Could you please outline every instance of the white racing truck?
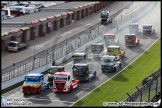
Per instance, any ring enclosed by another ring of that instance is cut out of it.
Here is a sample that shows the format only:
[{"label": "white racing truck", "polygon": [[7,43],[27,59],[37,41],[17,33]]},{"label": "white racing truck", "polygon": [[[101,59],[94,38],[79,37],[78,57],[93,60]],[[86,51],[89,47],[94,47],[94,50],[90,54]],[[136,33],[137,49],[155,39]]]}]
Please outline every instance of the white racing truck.
[{"label": "white racing truck", "polygon": [[28,46],[29,48],[29,43],[20,43],[16,41],[10,41],[8,47],[8,51],[12,51],[16,52],[26,49]]},{"label": "white racing truck", "polygon": [[79,82],[81,81],[77,80],[74,80],[71,74],[70,73],[72,72],[57,72],[54,74],[53,87],[53,92],[70,92],[75,89],[79,87],[80,83]]}]

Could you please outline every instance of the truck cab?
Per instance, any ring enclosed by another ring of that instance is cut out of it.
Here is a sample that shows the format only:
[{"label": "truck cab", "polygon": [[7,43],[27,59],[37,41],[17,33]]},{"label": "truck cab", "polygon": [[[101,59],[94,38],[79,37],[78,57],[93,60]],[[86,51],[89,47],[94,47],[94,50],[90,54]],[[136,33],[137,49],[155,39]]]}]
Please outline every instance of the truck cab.
[{"label": "truck cab", "polygon": [[94,77],[96,77],[96,71],[91,70],[89,69],[89,65],[88,64],[78,63],[76,64],[74,64],[72,68],[73,76],[74,78],[79,80],[82,81],[92,81],[90,80]]},{"label": "truck cab", "polygon": [[18,51],[19,46],[19,42],[14,41],[10,41],[8,46],[8,50],[11,51],[16,51],[14,52]]},{"label": "truck cab", "polygon": [[116,57],[116,60],[120,60],[122,56],[123,58],[125,55],[125,51],[122,51],[120,48],[120,46],[117,46],[111,45],[107,47],[107,55],[112,55]]},{"label": "truck cab", "polygon": [[119,44],[119,39],[115,39],[115,34],[104,34],[105,46],[106,44],[106,46]]},{"label": "truck cab", "polygon": [[91,46],[91,50],[93,54],[93,57],[102,57],[103,54],[104,56],[104,44],[102,43],[93,43]]},{"label": "truck cab", "polygon": [[74,80],[71,75],[70,72],[57,72],[54,74],[53,87],[53,92],[70,92],[74,89],[78,87],[79,87],[79,80]]},{"label": "truck cab", "polygon": [[87,61],[88,55],[85,53],[75,53],[72,55],[73,63],[73,64],[78,63],[87,63]]},{"label": "truck cab", "polygon": [[150,24],[145,24],[142,26],[143,30],[143,35],[151,35],[155,33],[155,29],[152,29],[152,25]]},{"label": "truck cab", "polygon": [[141,29],[139,29],[139,27],[138,23],[131,23],[129,26],[129,33],[132,34],[136,34],[136,35],[141,33]]},{"label": "truck cab", "polygon": [[139,44],[139,40],[136,36],[135,34],[126,34],[125,37],[125,46],[137,46]]},{"label": "truck cab", "polygon": [[111,71],[115,72],[119,69],[121,68],[121,62],[117,60],[115,56],[105,55],[103,57],[102,55],[101,62],[101,71],[104,72],[113,72]]},{"label": "truck cab", "polygon": [[40,94],[41,92],[42,91],[48,89],[49,89],[49,83],[45,83],[44,79],[44,75],[43,74],[31,73],[27,75],[24,77],[24,82],[22,86],[22,92],[25,94]]}]

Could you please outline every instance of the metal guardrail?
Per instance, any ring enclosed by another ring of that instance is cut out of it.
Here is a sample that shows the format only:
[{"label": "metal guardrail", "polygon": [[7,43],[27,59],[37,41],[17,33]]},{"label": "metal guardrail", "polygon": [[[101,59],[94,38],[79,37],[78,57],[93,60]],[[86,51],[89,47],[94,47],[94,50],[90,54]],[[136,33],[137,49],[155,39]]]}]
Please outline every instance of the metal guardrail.
[{"label": "metal guardrail", "polygon": [[142,83],[143,83],[141,87],[138,89],[136,90],[138,91],[136,91],[130,95],[129,94],[128,98],[125,98],[127,99],[123,102],[134,102],[142,95],[146,92],[150,91],[151,89],[150,90],[151,86],[155,85],[158,86],[155,81],[159,80],[158,79],[161,75],[161,69],[160,69],[151,75],[145,78]]},{"label": "metal guardrail", "polygon": [[[66,46],[65,44],[62,48],[56,50],[53,52],[43,56],[39,58],[37,58],[33,60],[28,63],[23,64],[19,66],[13,66],[13,68],[11,69],[6,70],[1,72],[2,76],[2,83],[10,80],[24,74],[36,69],[43,66],[53,62],[54,61],[58,60],[59,58],[63,57],[67,54],[70,53],[81,46],[104,34],[105,33],[117,27],[122,24],[135,17],[143,11],[140,10],[144,10],[152,2],[145,2],[145,3],[139,6],[135,9],[132,11],[128,11],[126,15],[122,17],[117,20],[115,19],[113,22],[113,23],[103,26],[100,26],[99,28],[100,22],[94,25],[88,29],[79,33],[78,34],[71,37],[67,39],[66,41],[68,41],[68,39],[73,38],[73,41],[69,42],[66,42]],[[51,47],[54,48],[55,48],[55,45]],[[89,34],[84,34],[87,32]],[[85,35],[82,35],[83,34]]]}]

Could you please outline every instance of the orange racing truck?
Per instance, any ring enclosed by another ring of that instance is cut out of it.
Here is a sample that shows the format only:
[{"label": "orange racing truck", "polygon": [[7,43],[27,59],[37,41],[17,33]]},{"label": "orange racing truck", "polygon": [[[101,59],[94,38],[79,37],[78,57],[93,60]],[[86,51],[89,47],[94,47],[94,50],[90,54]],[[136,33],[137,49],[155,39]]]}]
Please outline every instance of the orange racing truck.
[{"label": "orange racing truck", "polygon": [[50,86],[48,82],[46,83],[45,84],[44,75],[42,74],[35,73],[31,73],[27,75],[23,78],[25,79],[23,84],[22,87],[22,92],[25,94],[23,95],[28,94],[40,94],[42,90],[43,91],[46,90],[50,88]]},{"label": "orange racing truck", "polygon": [[120,47],[120,46],[111,45],[107,47],[107,55],[111,55],[115,56],[116,61],[117,60],[120,60],[122,56],[123,58],[125,55],[125,51],[121,50]]},{"label": "orange racing truck", "polygon": [[70,72],[56,72],[54,75],[54,79],[53,82],[54,80],[53,85],[53,92],[70,92],[74,89],[78,88],[80,84],[80,81],[78,80],[74,80],[71,75]]},{"label": "orange racing truck", "polygon": [[140,42],[138,38],[137,38],[135,34],[126,34],[125,37],[125,46],[137,46],[139,43]]}]

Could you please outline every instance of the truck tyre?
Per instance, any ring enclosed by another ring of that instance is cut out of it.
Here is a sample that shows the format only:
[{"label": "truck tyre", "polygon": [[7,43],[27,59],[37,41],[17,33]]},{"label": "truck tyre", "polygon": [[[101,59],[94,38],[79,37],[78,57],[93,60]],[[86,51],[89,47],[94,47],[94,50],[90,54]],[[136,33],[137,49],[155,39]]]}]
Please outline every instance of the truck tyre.
[{"label": "truck tyre", "polygon": [[121,68],[121,63],[119,66],[120,70]]},{"label": "truck tyre", "polygon": [[42,93],[41,92],[41,88],[38,89],[38,94]]},{"label": "truck tyre", "polygon": [[74,87],[70,86],[70,92],[74,89],[72,88]]},{"label": "truck tyre", "polygon": [[88,82],[92,81],[91,80],[90,76],[88,79]]},{"label": "truck tyre", "polygon": [[117,70],[115,66],[113,70],[115,73]]},{"label": "truck tyre", "polygon": [[80,82],[78,82],[78,87],[80,87]]}]

